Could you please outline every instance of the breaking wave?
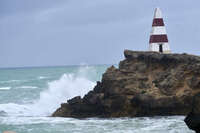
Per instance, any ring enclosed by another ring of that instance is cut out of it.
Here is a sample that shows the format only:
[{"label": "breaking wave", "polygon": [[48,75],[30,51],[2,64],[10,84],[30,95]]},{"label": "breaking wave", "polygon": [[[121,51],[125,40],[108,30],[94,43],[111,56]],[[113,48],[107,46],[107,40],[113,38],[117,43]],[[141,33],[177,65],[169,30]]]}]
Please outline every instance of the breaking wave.
[{"label": "breaking wave", "polygon": [[89,75],[91,71],[88,67],[81,67],[77,73],[75,74],[63,74],[59,79],[48,83],[48,89],[45,90],[40,93],[40,98],[32,103],[33,104],[25,104],[27,105],[12,103],[0,104],[0,112],[4,112],[9,116],[48,116],[52,114],[60,105],[62,103],[75,96],[83,96],[90,90],[94,87],[95,83],[92,81],[88,79],[86,75]]},{"label": "breaking wave", "polygon": [[0,90],[10,90],[12,88],[10,87],[0,87]]},{"label": "breaking wave", "polygon": [[41,76],[37,77],[37,79],[47,79],[49,78],[44,76]]},{"label": "breaking wave", "polygon": [[33,86],[18,86],[20,87],[16,87],[16,89],[21,89],[19,88],[24,89],[35,89],[39,87]]}]

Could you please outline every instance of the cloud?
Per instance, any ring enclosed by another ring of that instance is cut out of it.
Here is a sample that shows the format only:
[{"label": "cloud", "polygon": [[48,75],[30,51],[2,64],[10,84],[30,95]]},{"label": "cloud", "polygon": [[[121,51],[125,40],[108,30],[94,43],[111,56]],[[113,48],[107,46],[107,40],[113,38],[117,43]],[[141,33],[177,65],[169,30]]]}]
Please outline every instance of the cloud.
[{"label": "cloud", "polygon": [[61,0],[57,1],[53,0],[19,0],[1,0],[0,3],[0,59],[0,67],[15,66],[62,65],[78,64],[82,62],[86,62],[90,64],[106,64],[116,63],[123,58],[123,49],[144,50],[148,50],[148,45],[149,33],[150,33],[153,14],[153,10],[157,5],[160,6],[163,12],[172,51],[177,52],[187,52],[197,54],[200,47],[198,44],[199,38],[200,26],[197,24],[200,20],[197,16],[199,16],[199,8],[198,6],[200,2],[196,1],[191,2],[186,0],[181,1],[172,1],[148,0],[150,1],[142,0],[139,1],[133,0]]}]

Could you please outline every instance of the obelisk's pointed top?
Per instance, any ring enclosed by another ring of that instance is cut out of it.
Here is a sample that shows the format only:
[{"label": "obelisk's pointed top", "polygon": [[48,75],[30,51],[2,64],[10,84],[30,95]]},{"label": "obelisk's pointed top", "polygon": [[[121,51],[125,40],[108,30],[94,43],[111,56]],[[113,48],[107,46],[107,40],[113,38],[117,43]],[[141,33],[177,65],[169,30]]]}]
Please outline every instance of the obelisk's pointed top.
[{"label": "obelisk's pointed top", "polygon": [[160,9],[161,8],[157,8],[155,9],[154,18],[162,18],[162,13]]}]

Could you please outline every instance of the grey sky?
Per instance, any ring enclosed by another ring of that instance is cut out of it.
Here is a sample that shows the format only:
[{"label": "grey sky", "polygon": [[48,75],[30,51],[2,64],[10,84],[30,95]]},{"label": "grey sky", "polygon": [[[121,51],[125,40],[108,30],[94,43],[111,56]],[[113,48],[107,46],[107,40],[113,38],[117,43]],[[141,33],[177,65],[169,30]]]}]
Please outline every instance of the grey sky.
[{"label": "grey sky", "polygon": [[64,65],[75,65],[83,63],[92,64],[109,64],[118,63],[123,57],[123,49],[142,50],[148,50],[148,44],[153,16],[154,8],[158,6],[162,10],[167,30],[170,46],[173,52],[177,52],[180,53],[185,52],[199,55],[200,47],[200,0],[165,0],[167,1],[160,0],[0,0],[0,67],[12,67],[35,66]]}]

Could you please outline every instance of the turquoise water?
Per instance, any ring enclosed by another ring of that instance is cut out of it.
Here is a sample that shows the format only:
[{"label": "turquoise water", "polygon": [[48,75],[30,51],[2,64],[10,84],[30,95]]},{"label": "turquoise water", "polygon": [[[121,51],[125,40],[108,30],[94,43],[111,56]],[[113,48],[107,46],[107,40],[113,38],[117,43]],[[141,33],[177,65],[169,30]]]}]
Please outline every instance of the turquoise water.
[{"label": "turquoise water", "polygon": [[103,74],[109,65],[100,65],[98,66],[79,66],[57,67],[26,68],[0,69],[0,133],[6,130],[11,130],[20,133],[111,133],[150,133],[148,132],[157,133],[193,133],[185,125],[183,121],[184,117],[182,116],[164,117],[142,118],[129,118],[107,119],[100,119],[96,118],[84,119],[62,118],[55,118],[49,117],[60,105],[60,104],[77,95],[83,96],[94,87],[97,81],[101,80],[102,72]]}]

